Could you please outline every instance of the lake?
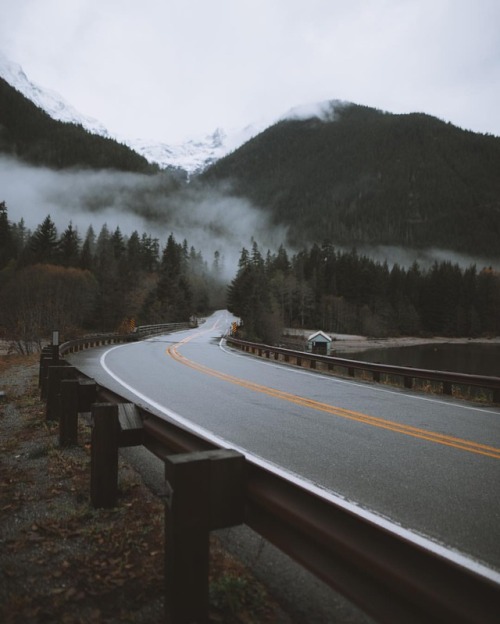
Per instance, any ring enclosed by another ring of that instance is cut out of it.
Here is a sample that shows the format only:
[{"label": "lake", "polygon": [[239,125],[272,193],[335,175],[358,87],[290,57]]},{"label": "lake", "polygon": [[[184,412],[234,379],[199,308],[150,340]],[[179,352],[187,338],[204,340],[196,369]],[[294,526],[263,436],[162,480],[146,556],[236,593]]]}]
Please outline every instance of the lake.
[{"label": "lake", "polygon": [[443,371],[450,371],[471,374],[494,376],[500,376],[500,344],[474,343],[455,344],[447,343],[437,344],[433,344],[397,347],[378,348],[346,354],[339,354],[339,356],[357,360]]}]

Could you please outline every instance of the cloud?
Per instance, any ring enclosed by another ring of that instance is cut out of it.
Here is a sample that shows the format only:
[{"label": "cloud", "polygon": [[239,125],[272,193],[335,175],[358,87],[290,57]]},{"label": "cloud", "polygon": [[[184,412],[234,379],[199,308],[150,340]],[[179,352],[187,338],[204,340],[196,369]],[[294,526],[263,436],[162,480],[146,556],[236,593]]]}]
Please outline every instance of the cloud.
[{"label": "cloud", "polygon": [[30,166],[10,158],[0,156],[0,201],[5,201],[8,209],[9,220],[16,223],[23,217],[26,226],[33,231],[49,213],[59,231],[63,231],[71,221],[83,237],[90,224],[98,234],[105,222],[111,232],[120,227],[122,234],[129,235],[135,230],[157,237],[163,245],[171,232],[178,241],[186,240],[210,262],[216,250],[224,257],[228,278],[233,276],[242,247],[250,247],[253,237],[263,249],[277,249],[286,239],[286,229],[271,225],[267,214],[254,206],[247,200],[233,196],[229,187],[225,186],[210,190],[182,185],[167,173],[151,176],[102,170],[96,171],[82,170],[58,171]]},{"label": "cloud", "polygon": [[83,113],[100,120],[111,132],[127,138],[150,138],[171,143],[212,131],[218,127],[239,129],[262,118],[275,118],[298,104],[338,98],[397,113],[425,112],[471,129],[500,135],[500,121],[497,104],[500,96],[500,4],[495,0],[482,0],[480,4],[467,0],[354,0],[348,3],[343,0],[211,0],[143,0],[140,4],[132,0],[21,0],[0,3],[0,41],[10,59],[21,64],[33,81],[58,92]]}]

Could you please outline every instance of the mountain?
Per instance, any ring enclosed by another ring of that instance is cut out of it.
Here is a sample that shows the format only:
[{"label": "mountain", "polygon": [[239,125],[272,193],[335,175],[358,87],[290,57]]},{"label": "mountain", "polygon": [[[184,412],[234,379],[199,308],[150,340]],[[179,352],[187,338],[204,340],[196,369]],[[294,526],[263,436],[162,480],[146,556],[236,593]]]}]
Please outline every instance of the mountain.
[{"label": "mountain", "polygon": [[150,162],[158,164],[162,168],[177,168],[186,171],[189,175],[199,173],[215,162],[255,136],[270,124],[257,124],[248,126],[241,130],[234,130],[228,131],[218,128],[213,132],[196,138],[192,138],[178,144],[168,144],[145,139],[125,140],[126,144],[143,156]]},{"label": "mountain", "polygon": [[212,133],[190,139],[178,144],[169,144],[152,139],[127,139],[112,135],[102,123],[95,119],[80,113],[59,94],[33,83],[26,75],[21,66],[11,61],[0,50],[0,77],[49,115],[52,119],[81,126],[90,133],[115,140],[127,146],[145,158],[149,163],[157,165],[163,169],[179,169],[191,174],[201,171],[260,132],[266,126],[262,124],[247,127],[242,130],[228,131],[217,129]]},{"label": "mountain", "polygon": [[0,78],[0,153],[15,157],[34,165],[60,169],[70,168],[115,169],[123,171],[143,173],[153,173],[159,170],[144,158],[126,146],[111,139],[90,132],[81,126],[74,123],[56,121],[2,78]]},{"label": "mountain", "polygon": [[38,107],[44,111],[53,119],[64,122],[80,125],[89,132],[109,138],[112,137],[102,123],[96,120],[80,113],[66,101],[57,93],[42,87],[30,81],[24,72],[21,66],[12,62],[0,51],[0,77],[21,93]]},{"label": "mountain", "polygon": [[345,102],[331,101],[309,108],[298,109],[207,169],[198,179],[205,184],[229,183],[235,195],[245,197],[271,214],[274,223],[288,226],[290,243],[300,245],[327,240],[341,246],[394,245],[415,248],[433,247],[499,258],[500,251],[500,138],[466,131],[426,114],[397,115]]}]

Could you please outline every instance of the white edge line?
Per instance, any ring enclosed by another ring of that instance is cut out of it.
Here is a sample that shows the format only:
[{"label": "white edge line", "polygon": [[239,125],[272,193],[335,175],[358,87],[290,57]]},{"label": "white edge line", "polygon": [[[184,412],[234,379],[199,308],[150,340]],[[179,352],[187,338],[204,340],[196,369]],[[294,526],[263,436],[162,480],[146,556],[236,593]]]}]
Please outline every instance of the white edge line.
[{"label": "white edge line", "polygon": [[442,406],[448,406],[452,405],[457,408],[491,414],[498,415],[498,411],[496,411],[473,405],[469,405],[465,403],[451,403],[442,399],[411,394],[391,388],[381,387],[376,384],[361,384],[358,382],[338,377],[322,375],[320,372],[312,372],[304,369],[296,368],[292,365],[286,365],[282,362],[273,362],[258,356],[253,356],[223,345],[227,345],[226,339],[222,337],[218,347],[225,353],[237,357],[251,357],[265,365],[288,370],[296,374],[306,375],[332,382],[337,383],[357,386],[365,388],[369,387],[376,392],[395,394],[414,400],[425,401],[435,403]]},{"label": "white edge line", "polygon": [[462,567],[472,571],[500,585],[500,574],[494,570],[462,553],[433,541],[429,538],[407,529],[380,515],[363,508],[339,494],[331,491],[291,471],[285,469],[243,448],[238,446],[200,426],[193,423],[181,415],[158,403],[132,387],[111,371],[105,362],[106,357],[110,352],[130,345],[119,345],[111,348],[103,353],[100,358],[100,364],[107,374],[123,387],[159,412],[180,424],[186,429],[219,446],[240,452],[248,459],[259,466],[318,496],[367,521],[410,542],[430,551]]}]

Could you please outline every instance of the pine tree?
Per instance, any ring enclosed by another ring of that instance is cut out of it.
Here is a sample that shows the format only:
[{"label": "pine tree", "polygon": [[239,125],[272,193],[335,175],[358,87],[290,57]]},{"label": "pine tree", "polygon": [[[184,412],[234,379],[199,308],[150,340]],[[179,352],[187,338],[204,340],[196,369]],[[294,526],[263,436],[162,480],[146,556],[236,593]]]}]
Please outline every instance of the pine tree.
[{"label": "pine tree", "polygon": [[78,267],[80,262],[80,239],[77,230],[73,228],[71,221],[68,226],[61,236],[61,237],[58,243],[57,255],[59,264],[60,264],[66,267]]},{"label": "pine tree", "polygon": [[94,259],[96,247],[96,239],[94,230],[91,224],[87,230],[87,232],[81,249],[80,260],[79,264],[80,268],[85,269],[92,270],[94,266]]},{"label": "pine tree", "polygon": [[8,219],[7,207],[5,202],[0,202],[0,270],[7,265],[9,261],[13,259],[15,255],[15,244],[11,225]]},{"label": "pine tree", "polygon": [[42,223],[36,229],[29,241],[29,256],[30,264],[41,263],[49,264],[54,263],[57,259],[58,236],[56,227],[49,214]]}]

